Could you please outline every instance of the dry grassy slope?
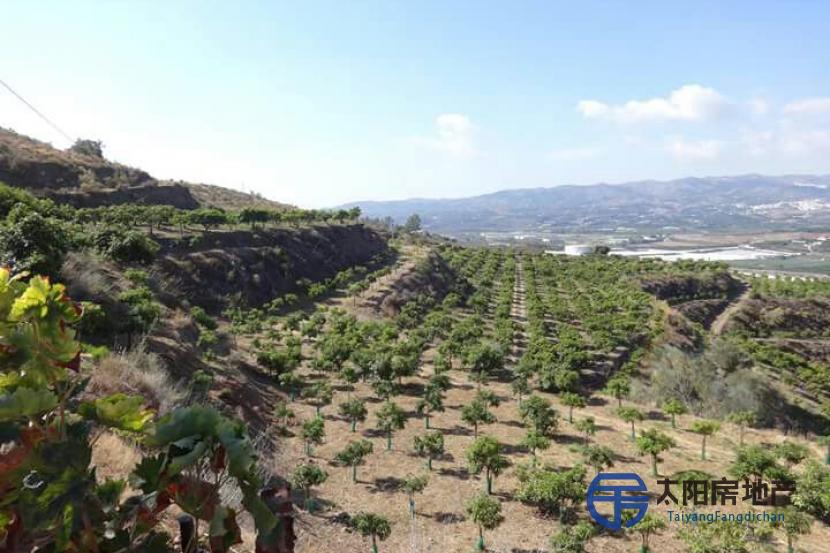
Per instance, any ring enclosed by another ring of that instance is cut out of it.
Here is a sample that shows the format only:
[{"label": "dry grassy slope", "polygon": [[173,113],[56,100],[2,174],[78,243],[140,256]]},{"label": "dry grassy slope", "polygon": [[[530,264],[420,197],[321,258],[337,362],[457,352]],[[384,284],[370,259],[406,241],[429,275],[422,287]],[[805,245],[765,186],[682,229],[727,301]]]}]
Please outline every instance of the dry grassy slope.
[{"label": "dry grassy slope", "polygon": [[80,154],[70,150],[59,150],[45,143],[0,127],[0,181],[13,186],[24,188],[37,195],[50,197],[56,201],[82,207],[127,203],[165,204],[184,209],[193,209],[201,205],[235,209],[252,206],[282,209],[290,206],[238,191],[216,186],[183,182],[158,181],[143,170],[113,162],[94,156]]}]

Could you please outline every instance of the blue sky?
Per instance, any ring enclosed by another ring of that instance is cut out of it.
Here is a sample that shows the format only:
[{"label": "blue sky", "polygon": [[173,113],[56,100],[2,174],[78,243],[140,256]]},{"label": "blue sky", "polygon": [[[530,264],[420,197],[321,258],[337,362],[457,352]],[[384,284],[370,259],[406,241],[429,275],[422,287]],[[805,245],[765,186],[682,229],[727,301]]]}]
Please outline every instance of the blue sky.
[{"label": "blue sky", "polygon": [[[351,200],[463,196],[511,188],[743,173],[830,173],[830,5],[826,2],[695,2],[359,2],[12,2],[3,5],[0,77],[74,136],[102,139],[109,158],[144,168],[157,177],[216,183],[304,206],[330,206]],[[64,147],[66,141],[0,88],[0,124]]]}]

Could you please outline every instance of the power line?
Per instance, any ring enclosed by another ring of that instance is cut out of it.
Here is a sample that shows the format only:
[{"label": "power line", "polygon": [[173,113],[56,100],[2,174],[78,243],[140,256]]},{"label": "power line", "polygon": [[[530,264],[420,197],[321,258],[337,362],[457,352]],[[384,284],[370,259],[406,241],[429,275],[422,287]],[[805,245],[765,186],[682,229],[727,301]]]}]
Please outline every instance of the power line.
[{"label": "power line", "polygon": [[44,121],[51,127],[63,136],[69,141],[72,142],[73,138],[71,137],[53,122],[19,94],[0,78],[0,84],[4,87],[13,95],[23,103]]}]

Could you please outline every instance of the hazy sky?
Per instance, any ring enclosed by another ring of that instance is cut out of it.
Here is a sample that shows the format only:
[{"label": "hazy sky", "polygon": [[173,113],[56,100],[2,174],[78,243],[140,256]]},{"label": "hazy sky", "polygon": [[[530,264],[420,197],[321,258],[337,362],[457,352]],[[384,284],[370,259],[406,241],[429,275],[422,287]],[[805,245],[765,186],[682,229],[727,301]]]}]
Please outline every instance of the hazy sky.
[{"label": "hazy sky", "polygon": [[[0,77],[74,136],[102,139],[108,158],[138,166],[157,176],[221,184],[304,206],[330,206],[351,200],[465,196],[499,189],[714,174],[830,172],[830,2],[700,1],[450,2],[206,2],[149,1],[121,2],[44,2],[4,1],[0,18]],[[0,124],[63,147],[68,143],[0,88]]]}]

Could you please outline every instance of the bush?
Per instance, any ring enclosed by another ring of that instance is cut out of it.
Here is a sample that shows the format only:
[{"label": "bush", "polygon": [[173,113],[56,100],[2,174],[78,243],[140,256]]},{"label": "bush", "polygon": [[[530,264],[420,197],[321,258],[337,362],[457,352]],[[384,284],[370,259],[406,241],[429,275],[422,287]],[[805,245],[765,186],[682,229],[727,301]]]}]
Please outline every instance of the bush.
[{"label": "bush", "polygon": [[53,277],[57,276],[71,242],[66,226],[56,219],[44,216],[38,213],[21,209],[19,205],[10,213],[6,224],[0,227],[0,264],[13,267],[16,272],[28,271]]},{"label": "bush", "polygon": [[121,227],[107,227],[98,231],[93,235],[92,242],[95,249],[100,253],[113,260],[126,263],[133,262],[147,264],[153,262],[160,248],[159,244],[149,238],[142,232]]},{"label": "bush", "polygon": [[211,317],[204,309],[198,306],[191,307],[190,314],[191,318],[198,324],[208,330],[216,330],[217,326],[218,326],[216,320]]}]

